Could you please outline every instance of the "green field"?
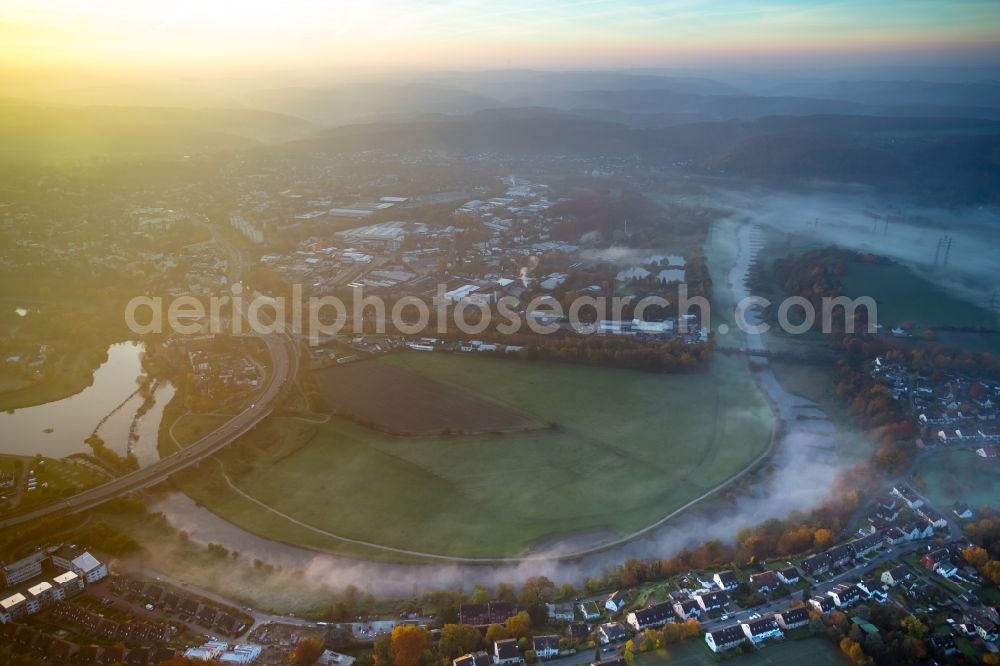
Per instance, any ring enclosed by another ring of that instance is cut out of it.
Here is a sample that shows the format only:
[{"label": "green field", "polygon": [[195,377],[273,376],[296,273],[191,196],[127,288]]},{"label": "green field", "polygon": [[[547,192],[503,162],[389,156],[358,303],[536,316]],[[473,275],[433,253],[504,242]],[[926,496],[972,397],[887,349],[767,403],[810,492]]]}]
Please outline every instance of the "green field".
[{"label": "green field", "polygon": [[981,458],[969,450],[946,450],[935,453],[922,461],[915,472],[923,482],[923,489],[929,500],[943,510],[957,501],[963,501],[975,510],[987,505],[1000,509],[1000,463],[996,460],[988,460]]},{"label": "green field", "polygon": [[[794,640],[777,641],[766,643],[761,649],[736,656],[730,655],[735,666],[796,666],[807,663],[811,666],[842,666],[849,663],[834,645],[827,639],[820,637],[811,637]],[[682,666],[706,666],[718,663],[728,655],[714,655],[701,640],[684,642],[666,649],[638,655],[637,666],[660,666],[667,664]]]},{"label": "green field", "polygon": [[996,315],[979,306],[961,299],[915,273],[906,266],[899,264],[877,264],[850,260],[843,281],[844,291],[849,297],[872,296],[878,307],[878,322],[888,328],[910,323],[919,328],[948,326],[969,327],[996,326]]},{"label": "green field", "polygon": [[100,351],[90,350],[68,353],[53,361],[53,367],[47,369],[44,377],[34,382],[24,380],[7,375],[0,383],[0,411],[13,410],[48,403],[74,395],[91,385],[95,371],[107,357]]},{"label": "green field", "polygon": [[[585,536],[592,541],[627,535],[650,524],[740,472],[768,446],[772,415],[753,385],[742,359],[718,357],[710,371],[693,375],[661,375],[614,369],[413,352],[368,361],[406,369],[551,425],[542,430],[474,435],[396,437],[370,430],[344,418],[333,418],[322,425],[278,416],[218,457],[231,480],[245,493],[286,516],[269,511],[228,487],[219,464],[205,463],[180,479],[186,492],[228,520],[265,536],[323,549],[391,559],[412,559],[418,555],[380,550],[342,540],[316,530],[384,546],[432,554],[465,557],[515,556],[529,552],[547,539]],[[215,417],[186,416],[174,430],[183,443],[189,441]]]}]

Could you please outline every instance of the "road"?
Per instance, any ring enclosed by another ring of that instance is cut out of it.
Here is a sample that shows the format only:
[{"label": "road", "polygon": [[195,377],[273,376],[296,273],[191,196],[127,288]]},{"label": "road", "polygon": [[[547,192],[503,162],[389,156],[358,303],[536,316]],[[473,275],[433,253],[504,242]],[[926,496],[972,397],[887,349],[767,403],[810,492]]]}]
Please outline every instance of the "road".
[{"label": "road", "polygon": [[[0,519],[0,529],[39,519],[63,511],[73,513],[88,510],[112,499],[159,484],[174,474],[197,463],[221,450],[233,441],[251,430],[272,413],[274,406],[297,380],[298,370],[298,345],[290,335],[282,333],[258,334],[266,345],[271,358],[271,366],[263,387],[251,405],[215,430],[183,449],[150,465],[64,499],[30,510],[10,515]],[[242,262],[237,251],[225,245],[217,235],[216,240],[225,247],[231,256],[230,277],[238,280]],[[244,303],[244,316],[249,305]]]}]

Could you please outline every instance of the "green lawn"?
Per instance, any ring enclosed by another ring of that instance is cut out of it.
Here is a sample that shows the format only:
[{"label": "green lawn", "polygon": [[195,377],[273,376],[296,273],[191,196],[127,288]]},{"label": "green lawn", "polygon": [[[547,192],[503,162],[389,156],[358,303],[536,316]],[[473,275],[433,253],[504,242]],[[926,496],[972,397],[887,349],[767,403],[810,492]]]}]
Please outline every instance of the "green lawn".
[{"label": "green lawn", "polygon": [[[522,555],[547,536],[588,532],[625,535],[652,523],[739,472],[768,446],[771,414],[755,390],[742,359],[718,356],[711,371],[696,375],[657,375],[624,370],[438,354],[406,353],[372,361],[398,365],[558,426],[551,430],[462,436],[391,437],[340,418],[321,425],[276,417],[219,457],[238,486],[251,496],[313,527],[351,538],[415,551],[466,557]],[[216,464],[204,464],[183,479],[185,490],[214,511],[244,528],[278,539],[326,549],[394,559],[408,559],[406,555],[376,551],[316,533],[266,511],[227,487]]]},{"label": "green lawn", "polygon": [[996,315],[977,305],[962,299],[918,275],[902,264],[876,264],[859,261],[849,261],[843,281],[845,293],[853,298],[865,295],[873,297],[878,307],[878,322],[889,328],[910,322],[919,328],[946,326],[971,327],[996,325]]},{"label": "green lawn", "polygon": [[822,637],[809,637],[800,639],[768,642],[762,648],[739,655],[728,653],[717,655],[713,654],[704,643],[703,639],[687,641],[662,650],[637,655],[637,666],[660,666],[667,664],[681,666],[705,666],[717,664],[728,656],[732,658],[732,664],[740,666],[799,666],[804,663],[813,666],[844,666],[848,662],[830,641]]},{"label": "green lawn", "polygon": [[95,370],[107,359],[103,349],[99,350],[90,349],[68,353],[53,361],[53,367],[47,368],[44,377],[34,382],[13,383],[14,378],[8,376],[0,385],[0,410],[5,411],[48,403],[74,395],[91,385]]},{"label": "green lawn", "polygon": [[996,460],[987,460],[979,457],[972,450],[944,450],[934,454],[923,460],[915,472],[923,482],[923,490],[927,496],[935,505],[944,510],[956,501],[964,501],[976,511],[986,505],[1000,508],[1000,466]]}]

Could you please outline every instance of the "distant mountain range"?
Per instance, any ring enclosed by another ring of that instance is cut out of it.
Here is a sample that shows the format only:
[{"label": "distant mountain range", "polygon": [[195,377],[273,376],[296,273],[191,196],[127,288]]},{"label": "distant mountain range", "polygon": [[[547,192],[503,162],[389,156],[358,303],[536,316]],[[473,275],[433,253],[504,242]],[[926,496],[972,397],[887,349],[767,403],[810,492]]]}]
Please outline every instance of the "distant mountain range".
[{"label": "distant mountain range", "polygon": [[[384,150],[398,152],[429,149],[468,154],[638,156],[652,164],[669,165],[684,162],[696,172],[784,182],[811,179],[869,183],[968,203],[1000,199],[1000,85],[992,81],[966,83],[792,80],[776,83],[764,94],[752,94],[708,78],[610,72],[541,72],[515,70],[479,73],[445,72],[420,79],[232,91],[214,100],[232,100],[241,107],[190,108],[178,106],[96,106],[0,100],[0,159],[8,162],[63,160],[91,156],[115,158],[157,154],[167,155],[200,154],[271,145],[286,151],[324,149],[332,151]],[[197,89],[170,88],[157,97],[168,102],[197,99]],[[118,98],[133,99],[141,88],[113,89]],[[99,99],[97,92],[76,91],[80,99]]]},{"label": "distant mountain range", "polygon": [[43,105],[15,100],[0,100],[0,160],[41,162],[70,160],[91,157],[119,157],[158,154],[174,155],[217,152],[291,140],[305,136],[316,130],[315,126],[300,118],[254,109],[197,109],[127,106],[100,107],[94,106]]},{"label": "distant mountain range", "polygon": [[[507,109],[478,112],[467,116],[349,126],[326,130],[302,143],[303,147],[349,152],[370,149],[393,151],[435,150],[466,154],[495,153],[512,155],[639,156],[655,164],[689,163],[694,171],[784,182],[811,179],[863,183],[942,197],[958,202],[1000,202],[1000,121],[959,118],[898,118],[838,115],[774,116],[751,121],[713,121],[682,124],[664,128],[640,129],[548,109]],[[297,149],[295,142],[284,149]]]}]

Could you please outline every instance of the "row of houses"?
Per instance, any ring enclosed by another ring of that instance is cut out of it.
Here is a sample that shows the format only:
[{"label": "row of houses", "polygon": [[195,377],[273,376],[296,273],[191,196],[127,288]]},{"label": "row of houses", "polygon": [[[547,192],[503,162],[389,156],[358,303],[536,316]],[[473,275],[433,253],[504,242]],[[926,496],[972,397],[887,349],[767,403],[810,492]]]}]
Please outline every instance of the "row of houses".
[{"label": "row of houses", "polygon": [[[510,664],[518,664],[524,661],[517,644],[516,638],[495,641],[492,655],[482,651],[461,656],[453,660],[453,666],[502,666]],[[532,638],[532,648],[538,660],[548,660],[560,655],[560,641],[558,635],[545,635]]]},{"label": "row of houses", "polygon": [[[807,625],[810,619],[806,606],[776,613],[771,617],[750,619],[744,622],[706,633],[705,638],[707,645],[716,653],[734,648],[748,641],[755,645],[770,639],[782,636],[782,631],[788,631]],[[872,600],[884,604],[888,597],[875,580],[868,579],[853,583],[840,583],[829,590],[826,594],[810,599],[808,605],[821,614],[827,614],[837,610],[845,610],[864,600]],[[892,575],[902,579],[905,574],[895,568],[884,573],[882,578],[884,582],[893,580]]]},{"label": "row of houses", "polygon": [[807,557],[801,564],[802,571],[808,576],[814,577],[825,573],[832,569],[845,565],[863,557],[876,550],[880,549],[885,543],[884,536],[876,532],[844,544],[837,545],[823,552]]},{"label": "row of houses", "polygon": [[97,640],[108,641],[123,641],[140,644],[165,643],[175,635],[176,631],[168,622],[150,622],[133,620],[117,621],[101,615],[73,602],[59,604],[53,608],[51,617],[60,627],[74,627],[79,631]]},{"label": "row of houses", "polygon": [[661,627],[669,622],[700,618],[704,614],[714,611],[722,610],[730,605],[731,601],[729,595],[725,590],[703,589],[693,593],[687,598],[650,604],[646,608],[635,610],[626,615],[626,623],[638,633],[647,629]]},{"label": "row of houses", "polygon": [[771,639],[783,637],[783,631],[790,631],[808,624],[810,619],[807,609],[799,607],[776,613],[772,616],[752,619],[705,633],[705,642],[712,651],[717,653],[729,650],[748,642],[757,645]]},{"label": "row of houses", "polygon": [[11,645],[16,652],[23,654],[29,653],[54,664],[77,664],[81,666],[92,666],[96,664],[122,664],[126,666],[150,666],[168,661],[176,656],[175,650],[165,647],[142,647],[129,650],[122,646],[82,646],[38,630],[26,624],[16,623],[0,626],[0,645]]}]

